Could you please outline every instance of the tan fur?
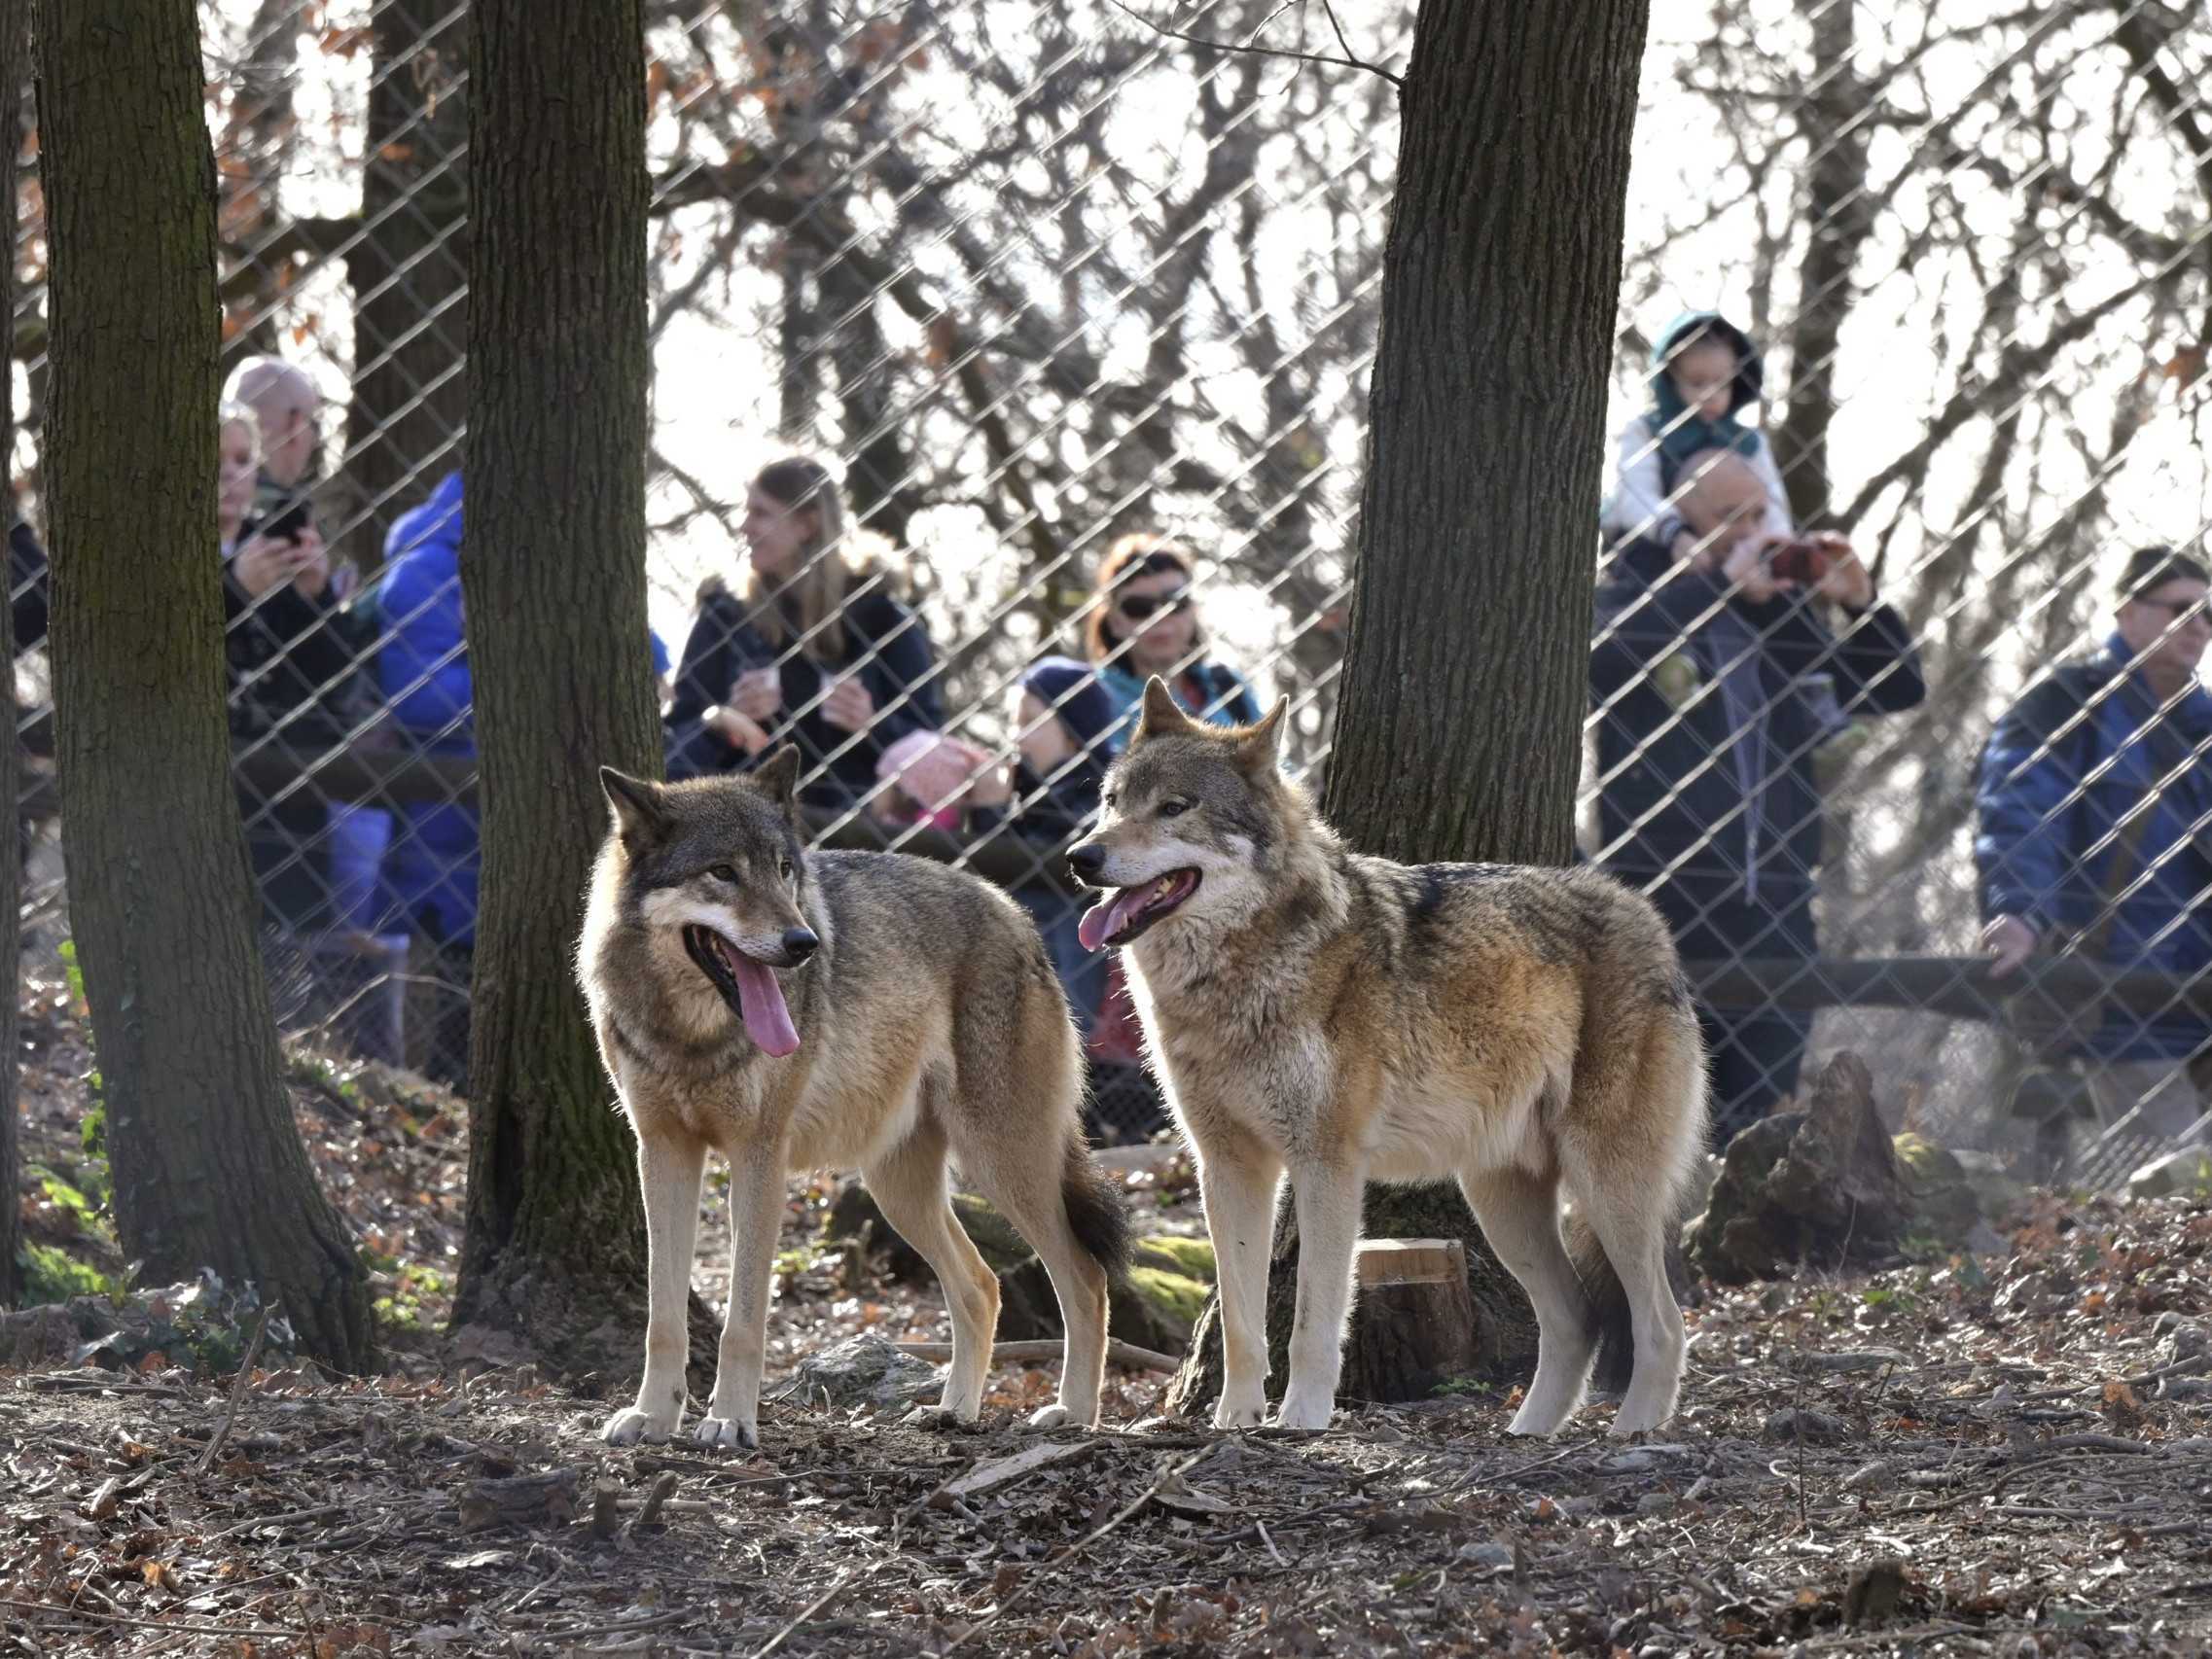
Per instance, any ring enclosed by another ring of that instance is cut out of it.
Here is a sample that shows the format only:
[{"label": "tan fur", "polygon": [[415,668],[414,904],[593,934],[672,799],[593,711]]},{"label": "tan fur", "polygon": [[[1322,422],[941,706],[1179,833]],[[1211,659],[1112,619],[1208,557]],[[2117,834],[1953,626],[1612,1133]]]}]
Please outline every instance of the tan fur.
[{"label": "tan fur", "polygon": [[1176,869],[1199,871],[1198,891],[1129,942],[1124,958],[1154,1063],[1195,1154],[1222,1284],[1226,1384],[1216,1423],[1257,1424],[1265,1413],[1265,1300],[1275,1185],[1288,1173],[1301,1239],[1297,1312],[1280,1423],[1323,1428],[1334,1405],[1365,1182],[1458,1179],[1497,1253],[1526,1288],[1540,1324],[1540,1364],[1513,1430],[1549,1434],[1580,1406],[1595,1346],[1588,1299],[1559,1236],[1562,1194],[1590,1228],[1627,1293],[1636,1367],[1614,1431],[1650,1430],[1672,1415],[1683,1364],[1684,1327],[1663,1273],[1664,1232],[1705,1130],[1705,1072],[1700,1035],[1669,932],[1653,905],[1597,871],[1470,865],[1408,866],[1350,853],[1276,768],[1276,711],[1256,728],[1231,732],[1188,723],[1156,680],[1128,751],[1111,773],[1101,830],[1073,854],[1078,871],[1109,888],[1140,888]]},{"label": "tan fur", "polygon": [[[803,852],[791,794],[797,753],[788,751],[757,775],[663,787],[608,775],[617,823],[595,868],[578,963],[603,1058],[637,1136],[650,1250],[647,1358],[636,1400],[604,1427],[612,1443],[665,1437],[679,1426],[684,1399],[685,1313],[704,1156],[711,1147],[731,1165],[732,1284],[716,1385],[696,1437],[710,1444],[754,1446],[770,1271],[791,1170],[859,1166],[886,1217],[940,1275],[951,1314],[953,1350],[942,1409],[964,1422],[978,1417],[998,1311],[998,1284],[956,1220],[947,1197],[949,1161],[1039,1250],[1060,1300],[1068,1343],[1059,1400],[1031,1422],[1095,1424],[1103,1366],[1109,1271],[1118,1264],[1120,1213],[1081,1143],[1081,1055],[1064,1000],[1029,917],[1006,896],[971,874],[899,855]],[[708,927],[760,962],[776,963],[789,929],[807,926],[820,940],[809,959],[777,972],[801,1046],[781,1059],[761,1049],[682,941],[685,924]]]}]

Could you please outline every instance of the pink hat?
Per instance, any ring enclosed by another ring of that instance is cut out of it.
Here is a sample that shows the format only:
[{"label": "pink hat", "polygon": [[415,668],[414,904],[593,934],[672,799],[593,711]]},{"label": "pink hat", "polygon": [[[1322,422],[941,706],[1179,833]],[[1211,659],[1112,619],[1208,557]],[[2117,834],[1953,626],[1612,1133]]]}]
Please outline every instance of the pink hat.
[{"label": "pink hat", "polygon": [[977,773],[987,764],[987,754],[971,743],[934,731],[913,731],[892,743],[882,754],[876,766],[877,778],[890,781],[926,810],[945,805],[965,791]]}]

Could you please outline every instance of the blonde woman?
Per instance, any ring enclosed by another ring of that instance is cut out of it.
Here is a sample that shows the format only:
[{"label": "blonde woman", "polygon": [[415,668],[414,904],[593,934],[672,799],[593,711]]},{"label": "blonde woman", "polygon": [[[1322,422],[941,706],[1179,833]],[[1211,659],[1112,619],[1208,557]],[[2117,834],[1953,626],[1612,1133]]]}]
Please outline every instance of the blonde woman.
[{"label": "blonde woman", "polygon": [[884,751],[910,733],[943,725],[931,644],[921,620],[891,594],[878,539],[851,529],[836,478],[810,457],[791,457],[767,466],[749,485],[744,526],[750,564],[741,597],[717,577],[702,586],[697,617],[684,650],[666,721],[669,776],[680,778],[746,768],[785,741],[796,742],[803,754],[808,804],[840,808],[873,794]]}]

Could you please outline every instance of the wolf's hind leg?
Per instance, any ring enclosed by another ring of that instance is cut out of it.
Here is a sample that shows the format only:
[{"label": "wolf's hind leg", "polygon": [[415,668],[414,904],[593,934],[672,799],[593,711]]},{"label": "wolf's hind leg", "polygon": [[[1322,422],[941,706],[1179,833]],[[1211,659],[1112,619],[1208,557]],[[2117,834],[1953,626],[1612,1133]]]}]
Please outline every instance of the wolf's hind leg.
[{"label": "wolf's hind leg", "polygon": [[950,1312],[953,1349],[940,1408],[965,1424],[978,1419],[1001,1300],[997,1280],[960,1224],[949,1203],[945,1131],[925,1118],[907,1139],[864,1174],[868,1189],[895,1229],[928,1263],[941,1283]]},{"label": "wolf's hind leg", "polygon": [[1539,1363],[1520,1409],[1509,1426],[1509,1433],[1550,1435],[1568,1420],[1581,1405],[1595,1349],[1587,1298],[1561,1238],[1556,1175],[1541,1178],[1518,1169],[1462,1172],[1461,1187],[1493,1251],[1527,1293],[1539,1325]]},{"label": "wolf's hind leg", "polygon": [[1591,1158],[1570,1138],[1562,1138],[1561,1156],[1567,1186],[1625,1293],[1634,1353],[1632,1377],[1610,1432],[1619,1436],[1659,1428],[1673,1415],[1686,1359],[1687,1343],[1683,1318],[1664,1272],[1664,1238],[1675,1195],[1671,1183],[1638,1178],[1632,1165],[1619,1155]]},{"label": "wolf's hind leg", "polygon": [[616,1446],[666,1439],[678,1427],[683,1413],[688,1347],[687,1306],[696,1239],[704,1147],[698,1140],[639,1130],[638,1157],[648,1239],[648,1314],[645,1365],[635,1403],[612,1416],[602,1429],[602,1438]]},{"label": "wolf's hind leg", "polygon": [[977,1157],[968,1172],[983,1194],[1036,1251],[1051,1279],[1061,1311],[1065,1345],[1058,1402],[1032,1415],[1028,1427],[1042,1430],[1068,1423],[1095,1428],[1099,1416],[1109,1316],[1109,1266],[1079,1234],[1071,1217],[1071,1205],[1088,1200],[1101,1211],[1100,1225],[1108,1236],[1088,1241],[1092,1247],[1109,1251],[1118,1264],[1122,1242],[1120,1210],[1110,1191],[1093,1185],[1097,1180],[1081,1144],[1058,1143],[1042,1132],[1017,1146],[1003,1146]]}]

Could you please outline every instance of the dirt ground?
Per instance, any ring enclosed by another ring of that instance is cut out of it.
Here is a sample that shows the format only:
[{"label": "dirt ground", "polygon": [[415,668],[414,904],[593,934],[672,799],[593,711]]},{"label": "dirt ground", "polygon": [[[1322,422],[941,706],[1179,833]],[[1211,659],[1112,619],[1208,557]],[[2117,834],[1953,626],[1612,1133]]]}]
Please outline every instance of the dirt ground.
[{"label": "dirt ground", "polygon": [[[344,1383],[268,1357],[232,1388],[239,1335],[174,1315],[175,1352],[146,1348],[0,1370],[0,1645],[30,1654],[1067,1654],[2204,1653],[2212,1643],[2212,1208],[2187,1199],[2126,1204],[2037,1194],[2003,1227],[2003,1253],[1929,1258],[1851,1280],[1828,1275],[1694,1295],[1691,1372],[1678,1421],[1638,1444],[1608,1440],[1600,1402],[1552,1443],[1508,1440],[1511,1394],[1478,1389],[1411,1406],[1345,1411],[1324,1435],[1231,1434],[1152,1415],[1164,1376],[1113,1372],[1105,1434],[1022,1435],[1016,1418],[1052,1391],[1052,1368],[1000,1367],[979,1430],[909,1429],[893,1417],[768,1404],[758,1456],[704,1455],[679,1445],[614,1452],[594,1437],[616,1380],[470,1364],[440,1332],[460,1228],[465,1131],[448,1100],[300,1060],[298,1112],[320,1168],[376,1254],[392,1373]],[[48,1257],[111,1279],[122,1270],[97,1216],[98,1160],[83,1145],[89,1064],[66,985],[32,984],[26,1029],[24,1217]],[[934,1291],[887,1284],[812,1244],[828,1186],[796,1184],[771,1332],[770,1371],[863,1328],[900,1339],[945,1334]],[[1174,1173],[1137,1179],[1131,1202],[1182,1231],[1196,1216]]]}]

